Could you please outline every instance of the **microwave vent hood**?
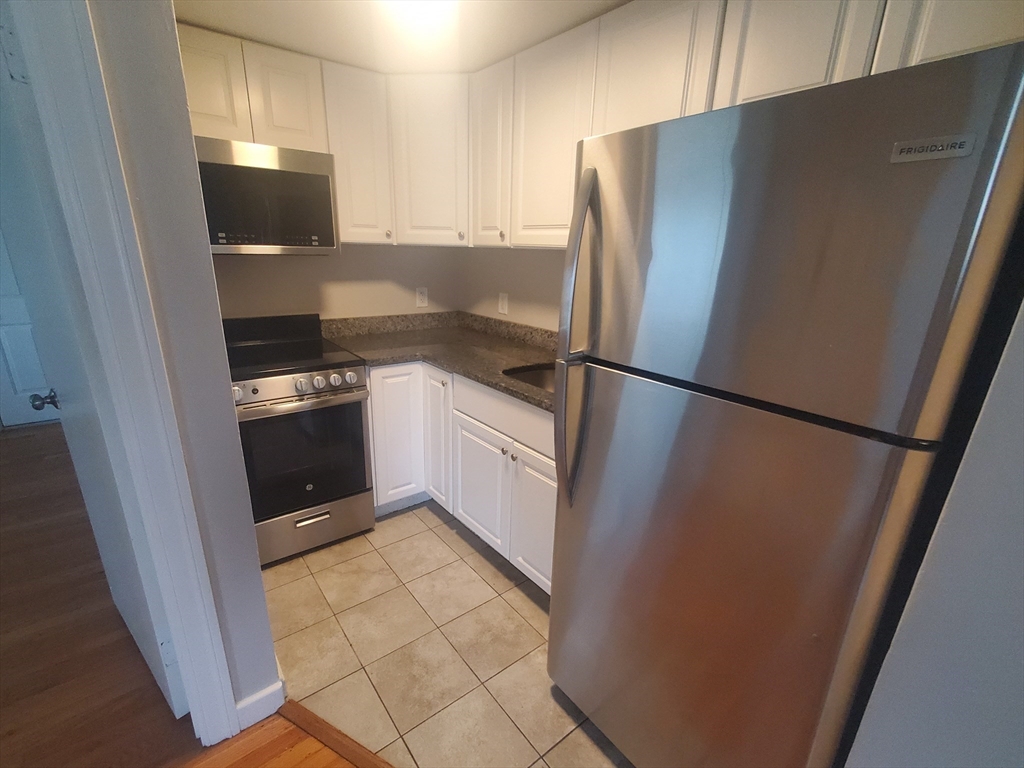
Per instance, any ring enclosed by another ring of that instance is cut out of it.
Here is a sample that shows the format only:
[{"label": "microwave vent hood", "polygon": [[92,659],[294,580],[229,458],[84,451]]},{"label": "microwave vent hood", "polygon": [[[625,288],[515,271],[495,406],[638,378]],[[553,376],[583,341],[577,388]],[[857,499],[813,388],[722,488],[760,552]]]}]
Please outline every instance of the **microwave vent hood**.
[{"label": "microwave vent hood", "polygon": [[195,142],[212,254],[287,255],[335,255],[337,246],[334,162],[331,154],[298,150],[197,136]]}]

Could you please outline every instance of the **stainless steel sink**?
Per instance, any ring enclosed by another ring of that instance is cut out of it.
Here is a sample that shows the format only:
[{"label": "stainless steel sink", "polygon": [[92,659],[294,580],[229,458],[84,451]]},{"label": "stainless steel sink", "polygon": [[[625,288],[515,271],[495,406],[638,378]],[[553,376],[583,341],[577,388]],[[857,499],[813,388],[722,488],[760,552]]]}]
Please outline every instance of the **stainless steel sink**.
[{"label": "stainless steel sink", "polygon": [[555,389],[555,367],[553,362],[515,367],[503,370],[502,373],[525,383],[545,390],[554,394]]}]

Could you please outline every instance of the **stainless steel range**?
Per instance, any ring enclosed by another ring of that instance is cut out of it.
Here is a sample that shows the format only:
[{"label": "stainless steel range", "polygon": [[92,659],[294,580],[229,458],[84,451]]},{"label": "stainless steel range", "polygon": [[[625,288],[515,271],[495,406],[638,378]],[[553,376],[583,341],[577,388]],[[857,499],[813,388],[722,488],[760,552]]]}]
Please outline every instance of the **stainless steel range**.
[{"label": "stainless steel range", "polygon": [[364,360],[322,337],[318,314],[228,319],[223,321],[240,434],[247,472],[261,564],[272,562],[373,527],[374,521],[369,445],[368,393]]}]

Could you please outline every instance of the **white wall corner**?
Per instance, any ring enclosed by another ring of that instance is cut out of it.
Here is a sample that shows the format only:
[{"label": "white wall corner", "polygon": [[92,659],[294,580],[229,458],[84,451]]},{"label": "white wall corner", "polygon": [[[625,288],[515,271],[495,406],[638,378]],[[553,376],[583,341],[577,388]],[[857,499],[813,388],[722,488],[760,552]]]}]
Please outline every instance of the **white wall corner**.
[{"label": "white wall corner", "polygon": [[283,682],[279,679],[278,681],[260,691],[241,700],[236,705],[240,729],[244,729],[272,715],[283,705],[285,698]]}]

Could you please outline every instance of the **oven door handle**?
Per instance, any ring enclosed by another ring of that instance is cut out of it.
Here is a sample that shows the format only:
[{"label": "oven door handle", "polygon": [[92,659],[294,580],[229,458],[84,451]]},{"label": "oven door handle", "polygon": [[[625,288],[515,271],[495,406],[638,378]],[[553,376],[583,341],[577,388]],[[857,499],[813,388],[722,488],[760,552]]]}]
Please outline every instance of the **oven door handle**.
[{"label": "oven door handle", "polygon": [[368,400],[369,394],[368,389],[364,388],[359,390],[315,398],[290,401],[265,405],[242,407],[235,410],[239,422],[329,407]]}]

